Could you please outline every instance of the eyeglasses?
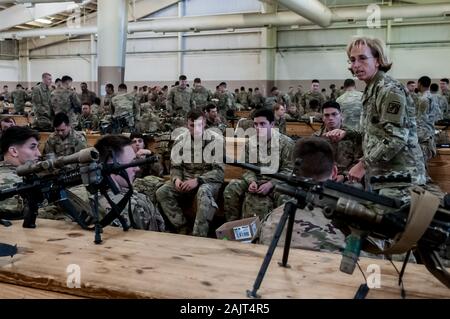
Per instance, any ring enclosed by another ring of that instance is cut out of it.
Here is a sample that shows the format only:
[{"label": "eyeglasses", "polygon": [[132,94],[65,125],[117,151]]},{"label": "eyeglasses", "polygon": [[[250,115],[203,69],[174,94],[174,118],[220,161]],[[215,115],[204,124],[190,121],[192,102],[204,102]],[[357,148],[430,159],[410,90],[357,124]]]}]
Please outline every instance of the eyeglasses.
[{"label": "eyeglasses", "polygon": [[348,64],[354,64],[356,62],[363,63],[367,63],[367,59],[376,58],[372,56],[369,57],[364,55],[361,55],[356,57],[351,57],[348,61],[347,59]]}]

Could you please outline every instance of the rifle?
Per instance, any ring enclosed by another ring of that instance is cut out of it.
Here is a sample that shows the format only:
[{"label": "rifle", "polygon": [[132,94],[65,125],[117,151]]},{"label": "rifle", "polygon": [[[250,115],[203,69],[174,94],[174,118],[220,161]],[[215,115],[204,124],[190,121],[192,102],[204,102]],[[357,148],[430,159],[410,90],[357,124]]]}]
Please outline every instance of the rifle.
[{"label": "rifle", "polygon": [[[399,200],[360,190],[351,186],[329,180],[325,182],[315,182],[309,179],[293,175],[291,176],[276,173],[266,175],[284,182],[275,186],[275,191],[291,196],[297,200],[296,205],[292,202],[287,202],[283,213],[255,283],[252,291],[246,291],[249,297],[259,297],[256,293],[260,286],[286,222],[289,218],[284,250],[281,266],[288,267],[287,262],[296,209],[319,207],[327,218],[347,236],[340,268],[342,272],[353,274],[361,249],[372,253],[389,255],[395,253],[407,253],[400,275],[399,284],[404,273],[407,261],[411,252],[422,262],[431,274],[450,289],[450,274],[441,263],[438,252],[442,248],[449,249],[450,241],[450,195],[445,196],[443,206],[439,206],[429,222],[424,225],[421,231],[417,231],[413,236],[413,241],[408,243],[407,247],[395,248],[395,240],[402,241],[401,235],[407,233],[410,228],[410,205]],[[380,249],[374,245],[375,240],[394,241],[391,251]],[[261,173],[260,167],[244,163],[226,163]],[[383,176],[374,178],[385,181],[393,180],[398,176]],[[405,175],[397,178],[405,181]]]},{"label": "rifle", "polygon": [[[127,164],[120,164],[115,161],[111,163],[98,163],[99,155],[97,150],[92,147],[71,155],[38,162],[29,162],[16,168],[17,174],[23,178],[23,182],[15,184],[12,188],[0,190],[0,201],[18,195],[26,200],[27,206],[23,215],[23,228],[35,228],[39,205],[46,199],[49,203],[59,202],[70,216],[74,220],[84,229],[89,229],[89,223],[94,221],[96,234],[96,244],[101,242],[100,234],[102,228],[108,225],[117,217],[125,230],[129,230],[129,226],[120,214],[125,207],[132,194],[133,190],[125,169],[131,167],[144,165],[158,161],[158,156],[149,156],[144,159],[136,160]],[[111,212],[100,221],[98,217],[98,196],[99,192],[109,200],[107,192],[110,188],[116,194],[120,193],[111,177],[111,173],[122,176],[128,183],[129,189],[122,200],[116,206],[113,202]],[[86,211],[77,212],[67,196],[66,188],[85,184],[87,190],[96,197],[93,209],[95,217],[93,221]],[[80,164],[75,170],[66,168],[69,164]],[[17,219],[17,216],[10,216],[0,214],[0,218],[8,219],[12,217]]]}]

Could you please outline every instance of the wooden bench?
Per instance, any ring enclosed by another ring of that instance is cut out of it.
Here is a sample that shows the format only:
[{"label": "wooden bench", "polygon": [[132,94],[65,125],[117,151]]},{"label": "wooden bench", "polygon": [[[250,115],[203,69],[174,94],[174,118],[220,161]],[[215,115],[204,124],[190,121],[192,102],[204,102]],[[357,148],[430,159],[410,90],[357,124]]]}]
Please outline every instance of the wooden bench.
[{"label": "wooden bench", "polygon": [[0,114],[0,119],[7,117],[13,118],[16,123],[17,126],[27,126],[32,123],[31,122],[29,118],[29,117],[22,115],[4,114]]},{"label": "wooden bench", "polygon": [[296,137],[305,137],[313,135],[315,132],[319,131],[322,125],[322,123],[316,123],[310,124],[302,122],[287,122],[286,125],[286,135]]},{"label": "wooden bench", "polygon": [[[267,246],[138,230],[123,231],[115,227],[106,227],[102,235],[103,243],[95,246],[93,232],[83,230],[75,223],[37,219],[37,229],[23,229],[20,221],[14,222],[12,227],[3,228],[0,234],[0,242],[17,244],[21,252],[12,258],[0,258],[0,282],[45,291],[91,298],[203,298],[208,299],[225,298],[246,299],[246,290],[252,287],[267,250]],[[276,265],[281,259],[283,248],[276,250],[259,292],[265,298],[353,298],[357,289],[364,281],[358,269],[350,276],[339,271],[341,255],[291,249],[289,257],[290,268],[283,268]],[[406,269],[404,279],[407,298],[450,298],[450,291],[440,283],[421,265],[411,264]],[[367,298],[401,298],[397,273],[388,261],[376,259],[360,258],[360,266],[369,275],[368,265],[378,265],[381,273],[381,287],[370,291]],[[80,270],[81,288],[73,289],[67,287],[68,265],[78,265]],[[397,268],[401,268],[401,263],[395,263]],[[16,292],[11,292],[12,296],[17,296]],[[34,295],[37,299],[43,296]]]},{"label": "wooden bench", "polygon": [[450,149],[441,148],[437,150],[437,156],[432,159],[428,162],[428,171],[430,176],[435,183],[439,185],[441,189],[445,192],[450,193]]}]

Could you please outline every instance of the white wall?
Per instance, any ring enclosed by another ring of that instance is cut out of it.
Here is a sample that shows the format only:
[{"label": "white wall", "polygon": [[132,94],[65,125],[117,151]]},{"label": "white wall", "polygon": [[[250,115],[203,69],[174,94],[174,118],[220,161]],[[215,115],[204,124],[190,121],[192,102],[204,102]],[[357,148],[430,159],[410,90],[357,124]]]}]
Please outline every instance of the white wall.
[{"label": "white wall", "polygon": [[19,78],[19,73],[18,60],[0,60],[0,81],[3,82],[17,82]]},{"label": "white wall", "polygon": [[[333,29],[325,29],[306,27],[296,30],[281,27],[277,33],[279,49],[276,54],[276,83],[283,88],[295,81],[309,81],[314,78],[325,81],[341,80],[350,76],[346,64],[345,46],[354,34],[378,36],[386,40],[387,28],[369,29],[362,25],[335,24]],[[188,51],[183,54],[183,72],[191,79],[198,76],[212,84],[222,80],[239,82],[264,81],[264,67],[261,63],[261,49],[242,50],[246,48],[258,48],[262,45],[260,28],[250,30],[239,30],[235,33],[217,32],[188,33],[183,39],[183,48]],[[404,80],[415,79],[426,74],[435,79],[450,75],[450,24],[419,25],[399,26],[392,26],[390,55],[394,63],[392,76]],[[125,77],[127,82],[174,82],[178,77],[177,53],[178,45],[176,34],[157,35],[149,33],[134,33],[127,42],[126,72]],[[30,60],[31,81],[39,81],[42,72],[48,71],[57,76],[69,74],[77,81],[91,81],[90,50],[90,40],[86,40],[65,42],[30,52],[34,56],[41,56]],[[185,0],[185,15],[223,14],[241,12],[254,12],[260,10],[261,2],[256,0]],[[0,78],[17,80],[17,62],[4,61],[0,65]],[[174,5],[148,17],[148,18],[174,16],[178,14],[177,5]],[[327,5],[336,4],[331,0],[327,0]],[[190,50],[206,50],[203,52],[189,52]],[[76,55],[71,57],[62,57],[65,55]],[[135,38],[139,36],[145,37],[140,39]]]}]

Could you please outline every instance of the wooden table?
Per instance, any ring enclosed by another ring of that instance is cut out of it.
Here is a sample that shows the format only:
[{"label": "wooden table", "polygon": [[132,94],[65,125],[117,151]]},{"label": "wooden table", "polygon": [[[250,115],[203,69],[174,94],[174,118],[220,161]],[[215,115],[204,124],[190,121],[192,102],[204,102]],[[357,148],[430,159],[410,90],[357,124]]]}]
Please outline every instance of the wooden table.
[{"label": "wooden table", "polygon": [[439,185],[441,189],[445,192],[450,193],[450,149],[446,149],[440,148],[442,149],[438,149],[437,156],[432,159],[428,162],[428,171],[430,176],[435,183]]},{"label": "wooden table", "polygon": [[302,122],[287,122],[286,125],[286,134],[289,136],[305,137],[310,136],[315,133],[315,132],[320,130],[322,123],[317,123],[309,124]]},{"label": "wooden table", "polygon": [[[249,244],[165,233],[134,230],[126,232],[114,227],[104,228],[102,245],[93,244],[93,233],[82,229],[74,223],[38,219],[36,229],[23,229],[20,222],[15,222],[12,227],[1,229],[0,242],[17,244],[21,252],[12,258],[0,258],[0,282],[36,289],[85,297],[102,298],[246,298],[246,290],[252,286],[267,250],[267,246]],[[290,269],[277,266],[282,254],[282,248],[277,248],[259,292],[263,298],[353,298],[356,290],[363,281],[362,275],[356,270],[352,276],[338,271],[341,258],[338,254],[321,253],[292,249],[289,258]],[[421,265],[410,264],[406,269],[404,280],[408,298],[450,298],[450,291],[441,284]],[[367,298],[400,298],[396,272],[389,262],[377,259],[361,258],[360,265],[365,272],[370,264],[379,265],[381,273],[381,288],[371,290]],[[67,266],[75,264],[80,267],[81,288],[67,288]]]}]

